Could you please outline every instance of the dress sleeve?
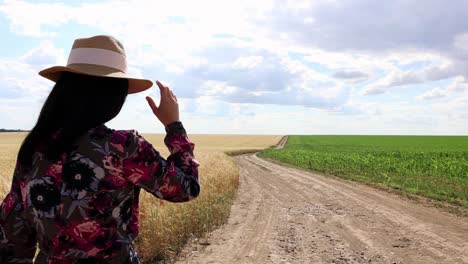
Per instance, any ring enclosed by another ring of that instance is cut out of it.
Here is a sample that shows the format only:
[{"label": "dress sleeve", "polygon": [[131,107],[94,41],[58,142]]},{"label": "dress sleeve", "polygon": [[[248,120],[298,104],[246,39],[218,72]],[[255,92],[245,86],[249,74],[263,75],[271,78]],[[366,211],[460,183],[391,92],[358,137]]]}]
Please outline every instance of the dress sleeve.
[{"label": "dress sleeve", "polygon": [[19,163],[17,163],[10,191],[4,199],[0,206],[0,263],[31,263],[35,254],[36,248],[36,231],[31,227],[24,214],[25,209],[23,201],[22,189],[25,190],[25,182],[20,180],[19,173]]},{"label": "dress sleeve", "polygon": [[168,148],[171,154],[165,159],[161,157],[159,152],[145,139],[135,130],[133,130],[132,141],[130,150],[123,162],[123,168],[125,177],[131,182],[161,199],[173,202],[184,202],[189,201],[197,197],[200,192],[200,187],[198,173],[199,162],[195,160],[193,152],[194,148],[194,143],[190,141],[181,122],[177,121],[170,124],[166,127],[167,134],[164,139],[164,143]]}]

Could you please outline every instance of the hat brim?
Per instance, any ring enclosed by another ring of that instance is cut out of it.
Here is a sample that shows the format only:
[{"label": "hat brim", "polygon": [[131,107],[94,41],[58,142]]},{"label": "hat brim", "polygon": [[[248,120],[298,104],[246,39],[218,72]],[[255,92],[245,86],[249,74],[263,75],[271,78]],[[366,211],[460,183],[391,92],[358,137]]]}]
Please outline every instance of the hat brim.
[{"label": "hat brim", "polygon": [[85,67],[81,67],[81,69],[76,69],[71,67],[59,66],[54,66],[43,70],[39,72],[39,75],[52,81],[56,82],[60,77],[63,72],[70,72],[74,73],[100,77],[117,78],[121,78],[129,80],[128,87],[128,94],[138,93],[146,90],[153,86],[153,82],[147,79],[142,79],[129,77],[125,73],[111,69],[106,67],[104,68],[97,65],[86,65]]}]

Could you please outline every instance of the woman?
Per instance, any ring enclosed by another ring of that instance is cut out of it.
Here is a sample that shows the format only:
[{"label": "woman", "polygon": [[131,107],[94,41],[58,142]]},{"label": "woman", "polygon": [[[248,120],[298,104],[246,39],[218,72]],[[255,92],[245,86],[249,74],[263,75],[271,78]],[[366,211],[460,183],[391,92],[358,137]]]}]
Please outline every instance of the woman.
[{"label": "woman", "polygon": [[135,130],[115,130],[107,127],[104,123],[114,118],[120,111],[128,94],[140,92],[151,87],[152,81],[132,78],[127,75],[124,49],[120,42],[109,36],[96,36],[75,41],[66,67],[58,66],[41,71],[40,75],[56,82],[43,106],[36,124],[25,139],[20,149],[10,190],[0,207],[0,263],[32,263],[38,243],[39,251],[34,263],[140,263],[132,244],[139,231],[139,219],[138,202],[141,188],[158,198],[173,202],[187,202],[199,195],[198,163],[193,156],[194,145],[189,139],[179,117],[177,99],[169,88],[158,81],[161,97],[159,108],[150,97],[146,98],[153,112],[165,127],[167,134],[164,141],[171,154],[167,159],[162,158],[157,150]]}]

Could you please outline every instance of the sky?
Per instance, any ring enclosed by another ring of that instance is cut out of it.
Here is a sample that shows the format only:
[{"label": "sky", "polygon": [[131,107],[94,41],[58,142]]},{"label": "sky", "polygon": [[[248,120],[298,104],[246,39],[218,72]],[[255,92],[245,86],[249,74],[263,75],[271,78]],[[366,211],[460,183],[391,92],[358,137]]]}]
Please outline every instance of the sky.
[{"label": "sky", "polygon": [[[336,1],[332,0],[288,1],[202,1],[28,1],[16,0],[0,2],[0,128],[32,129],[42,106],[54,84],[36,74],[42,69],[56,65],[65,65],[74,39],[104,34],[113,36],[125,45],[130,75],[160,81],[170,86],[178,98],[181,120],[189,134],[357,134],[420,135],[468,135],[468,12],[468,1],[460,0],[406,0],[384,1],[364,0]],[[156,85],[146,91],[129,95],[121,113],[106,125],[115,129],[135,129],[143,133],[164,133],[163,127],[152,113],[145,99],[148,94],[159,101],[159,91]]]}]

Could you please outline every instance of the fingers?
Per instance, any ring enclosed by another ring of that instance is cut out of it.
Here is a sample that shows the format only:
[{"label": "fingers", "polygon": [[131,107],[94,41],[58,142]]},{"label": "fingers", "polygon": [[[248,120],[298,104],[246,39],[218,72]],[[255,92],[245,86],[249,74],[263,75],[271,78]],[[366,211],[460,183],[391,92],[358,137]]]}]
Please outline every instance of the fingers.
[{"label": "fingers", "polygon": [[177,103],[177,98],[171,89],[169,89],[171,95],[174,101],[175,100]]},{"label": "fingers", "polygon": [[147,96],[146,99],[154,114],[156,114],[156,113],[158,110],[158,108],[155,103],[151,97]]},{"label": "fingers", "polygon": [[158,79],[156,82],[160,90],[161,98],[161,100],[166,99],[168,96],[168,88],[160,82],[159,81]]},{"label": "fingers", "polygon": [[176,97],[172,91],[169,87],[163,84],[157,80],[156,82],[159,88],[160,88],[161,94],[161,100],[162,98],[167,99],[172,99],[177,102],[177,98]]}]

